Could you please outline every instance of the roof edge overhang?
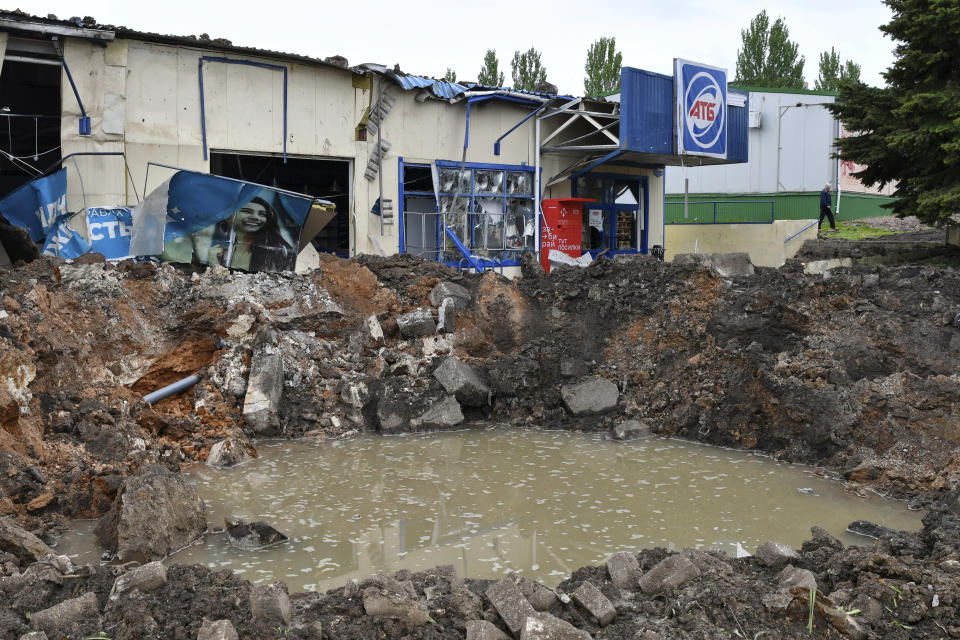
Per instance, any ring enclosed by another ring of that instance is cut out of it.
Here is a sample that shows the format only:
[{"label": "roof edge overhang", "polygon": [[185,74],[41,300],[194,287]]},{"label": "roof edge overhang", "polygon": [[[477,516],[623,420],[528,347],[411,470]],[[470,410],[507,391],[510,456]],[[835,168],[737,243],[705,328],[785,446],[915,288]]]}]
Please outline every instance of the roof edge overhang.
[{"label": "roof edge overhang", "polygon": [[117,33],[112,30],[53,24],[25,19],[14,19],[7,17],[0,17],[0,29],[14,31],[23,31],[43,36],[51,36],[70,37],[107,42],[113,41]]}]

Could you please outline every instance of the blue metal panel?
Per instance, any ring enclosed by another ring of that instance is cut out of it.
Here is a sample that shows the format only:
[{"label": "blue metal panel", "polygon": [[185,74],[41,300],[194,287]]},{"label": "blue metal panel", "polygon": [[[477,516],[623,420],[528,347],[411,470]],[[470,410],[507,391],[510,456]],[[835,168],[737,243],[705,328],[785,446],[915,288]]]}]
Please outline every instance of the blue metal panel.
[{"label": "blue metal panel", "polygon": [[728,107],[728,143],[727,158],[728,162],[744,163],[748,161],[749,119],[749,92],[730,89],[729,94],[740,94],[744,96],[746,101],[744,107]]},{"label": "blue metal panel", "polygon": [[430,89],[434,95],[441,98],[450,99],[467,91],[468,87],[459,84],[417,76],[396,74],[398,75],[393,76],[404,90],[411,90],[416,88],[425,89]]},{"label": "blue metal panel", "polygon": [[673,77],[629,67],[623,67],[621,74],[621,107],[620,146],[621,150],[660,154],[674,154],[674,110]]}]

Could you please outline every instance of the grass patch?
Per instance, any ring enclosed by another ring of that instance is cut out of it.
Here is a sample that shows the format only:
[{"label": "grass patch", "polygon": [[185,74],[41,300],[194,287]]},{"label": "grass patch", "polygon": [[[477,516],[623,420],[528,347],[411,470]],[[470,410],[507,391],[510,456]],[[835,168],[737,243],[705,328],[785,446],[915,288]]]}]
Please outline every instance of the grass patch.
[{"label": "grass patch", "polygon": [[854,221],[838,221],[836,232],[830,230],[827,222],[825,219],[823,225],[820,230],[821,237],[832,239],[839,239],[855,241],[892,235],[896,235],[897,232],[891,230],[868,226]]}]

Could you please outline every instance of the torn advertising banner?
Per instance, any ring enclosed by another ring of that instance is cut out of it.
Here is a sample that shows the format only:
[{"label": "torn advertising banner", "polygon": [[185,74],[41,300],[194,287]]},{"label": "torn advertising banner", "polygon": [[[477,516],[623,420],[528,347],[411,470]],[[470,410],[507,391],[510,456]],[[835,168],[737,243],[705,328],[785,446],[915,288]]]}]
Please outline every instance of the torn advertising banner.
[{"label": "torn advertising banner", "polygon": [[299,248],[300,231],[313,202],[312,198],[241,181],[184,170],[180,170],[150,194],[133,212],[133,230],[130,249],[131,254],[139,256],[159,256],[165,261],[199,264],[215,264],[248,271],[281,271],[294,269]]},{"label": "torn advertising banner", "polygon": [[102,254],[107,260],[116,261],[130,258],[130,240],[133,223],[132,213],[134,208],[128,207],[94,207],[87,210],[86,222],[87,236],[92,252]]},{"label": "torn advertising banner", "polygon": [[92,250],[91,246],[81,234],[70,227],[67,219],[62,219],[47,237],[42,250],[42,254],[48,256],[56,256],[66,259],[74,259]]},{"label": "torn advertising banner", "polygon": [[67,185],[66,168],[51,175],[34,180],[18,188],[0,201],[0,213],[10,224],[26,229],[34,243],[43,243],[57,224],[67,213],[66,199]]}]

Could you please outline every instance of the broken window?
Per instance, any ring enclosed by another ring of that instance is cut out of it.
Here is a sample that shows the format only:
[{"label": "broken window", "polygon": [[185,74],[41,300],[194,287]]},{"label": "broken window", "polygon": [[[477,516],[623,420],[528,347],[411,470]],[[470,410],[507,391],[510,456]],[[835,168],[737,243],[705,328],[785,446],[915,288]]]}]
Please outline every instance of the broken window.
[{"label": "broken window", "polygon": [[210,155],[210,174],[268,185],[333,202],[336,207],[334,216],[319,232],[311,242],[319,252],[333,253],[341,257],[349,257],[350,161],[314,158],[298,158],[288,157],[285,164],[281,156],[215,151]]},{"label": "broken window", "polygon": [[576,179],[573,186],[573,196],[595,199],[596,203],[585,203],[583,216],[582,247],[594,255],[605,252],[646,252],[648,231],[646,223],[647,209],[646,192],[647,178],[639,176],[586,174]]},{"label": "broken window", "polygon": [[447,228],[473,256],[498,265],[518,265],[522,252],[534,250],[535,221],[533,196],[534,168],[523,166],[465,164],[437,161],[436,190],[430,165],[403,164],[404,251],[432,257],[453,265],[459,264],[465,257],[447,233]]}]

